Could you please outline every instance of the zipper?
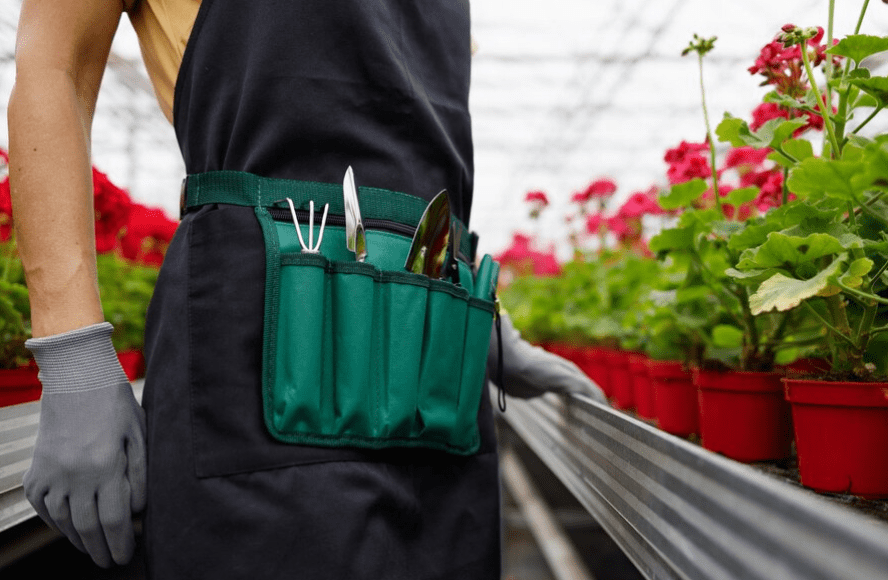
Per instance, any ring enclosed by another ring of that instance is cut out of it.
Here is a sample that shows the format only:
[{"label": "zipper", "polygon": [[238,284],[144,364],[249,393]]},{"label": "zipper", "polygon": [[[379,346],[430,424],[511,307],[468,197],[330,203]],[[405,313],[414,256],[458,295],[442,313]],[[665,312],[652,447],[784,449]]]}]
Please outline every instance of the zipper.
[{"label": "zipper", "polygon": [[[401,235],[412,238],[417,228],[390,220],[368,218],[362,220],[365,230],[375,230],[384,231]],[[292,216],[288,208],[268,208],[269,213],[275,221],[283,221],[292,223]],[[344,227],[346,224],[345,216],[341,215],[328,214],[326,224],[334,226]],[[307,225],[309,222],[309,211],[300,209],[295,212],[298,219],[301,225]],[[315,215],[316,225],[319,225],[319,216]]]}]

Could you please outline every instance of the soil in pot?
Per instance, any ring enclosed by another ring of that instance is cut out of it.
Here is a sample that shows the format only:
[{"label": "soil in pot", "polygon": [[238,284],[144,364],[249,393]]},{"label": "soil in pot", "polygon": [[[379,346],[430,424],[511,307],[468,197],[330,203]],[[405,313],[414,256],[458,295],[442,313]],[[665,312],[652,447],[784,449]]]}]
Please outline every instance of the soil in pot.
[{"label": "soil in pot", "polygon": [[792,408],[799,472],[802,485],[819,491],[851,494],[870,499],[888,498],[888,394],[888,383],[829,382],[810,379],[784,378],[785,395]]},{"label": "soil in pot", "polygon": [[698,390],[700,417],[700,431],[703,447],[739,461],[748,462],[785,459],[790,456],[793,432],[790,406],[784,397],[781,372],[717,371],[700,369],[693,372],[694,383]]},{"label": "soil in pot", "polygon": [[684,436],[699,434],[698,404],[696,389],[693,384],[691,374],[680,361],[665,361],[648,359],[647,363],[649,376],[654,393],[655,409],[658,427],[664,431],[675,435]]}]

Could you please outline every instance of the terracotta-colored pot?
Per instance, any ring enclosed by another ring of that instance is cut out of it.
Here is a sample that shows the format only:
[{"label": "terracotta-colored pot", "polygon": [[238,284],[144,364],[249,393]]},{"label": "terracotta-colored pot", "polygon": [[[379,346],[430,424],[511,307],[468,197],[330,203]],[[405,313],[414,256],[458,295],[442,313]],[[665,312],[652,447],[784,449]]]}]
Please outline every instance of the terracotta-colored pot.
[{"label": "terracotta-colored pot", "polygon": [[691,372],[685,369],[683,363],[679,361],[666,361],[647,359],[648,371],[654,393],[657,424],[661,429],[669,433],[681,436],[686,436],[697,434],[699,429],[697,393],[692,381]]},{"label": "terracotta-colored pot", "polygon": [[118,358],[128,379],[132,381],[144,376],[145,372],[145,360],[142,351],[138,350],[126,350],[118,353]]},{"label": "terracotta-colored pot", "polygon": [[700,415],[700,430],[703,447],[739,461],[748,462],[783,459],[790,456],[793,433],[790,407],[784,398],[782,378],[784,374],[776,372],[719,371],[694,370],[694,383],[698,390]]},{"label": "terracotta-colored pot", "polygon": [[633,409],[635,405],[634,400],[633,382],[629,367],[629,358],[630,352],[621,350],[609,350],[605,356],[609,376],[610,388],[612,395],[612,403],[615,408],[626,410]]},{"label": "terracotta-colored pot", "polygon": [[8,406],[38,400],[41,395],[42,388],[38,378],[38,370],[35,364],[14,369],[8,369],[0,370],[0,407]]},{"label": "terracotta-colored pot", "polygon": [[629,357],[629,368],[632,379],[633,392],[636,411],[639,416],[648,419],[653,419],[656,417],[654,393],[648,372],[647,359],[647,355],[640,353],[631,353]]},{"label": "terracotta-colored pot", "polygon": [[808,379],[784,378],[785,395],[792,407],[801,484],[819,491],[852,494],[867,498],[888,498],[888,389],[888,383],[827,382]]}]

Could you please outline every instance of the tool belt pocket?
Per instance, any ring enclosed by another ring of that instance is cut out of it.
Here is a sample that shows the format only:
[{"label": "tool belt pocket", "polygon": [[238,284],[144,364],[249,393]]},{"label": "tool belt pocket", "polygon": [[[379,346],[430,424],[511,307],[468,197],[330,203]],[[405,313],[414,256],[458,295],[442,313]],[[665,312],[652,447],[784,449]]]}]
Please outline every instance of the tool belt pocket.
[{"label": "tool belt pocket", "polygon": [[495,309],[494,302],[474,297],[462,286],[401,270],[387,270],[365,262],[331,260],[319,253],[281,251],[277,226],[262,208],[257,208],[266,243],[266,283],[263,352],[263,400],[265,425],[274,438],[287,443],[333,447],[349,446],[375,449],[393,447],[424,447],[464,455],[475,453],[480,445],[477,414],[484,388],[487,353]]}]

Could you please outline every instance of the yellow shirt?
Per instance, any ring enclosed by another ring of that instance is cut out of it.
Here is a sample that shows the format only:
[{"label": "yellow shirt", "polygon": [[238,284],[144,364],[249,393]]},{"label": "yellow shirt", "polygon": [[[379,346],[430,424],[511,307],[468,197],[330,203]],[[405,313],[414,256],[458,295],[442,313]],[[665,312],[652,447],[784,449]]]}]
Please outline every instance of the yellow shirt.
[{"label": "yellow shirt", "polygon": [[185,49],[202,0],[134,0],[133,4],[128,10],[129,17],[138,37],[143,58],[146,68],[162,110],[168,120],[172,121],[173,100],[175,85]]}]

